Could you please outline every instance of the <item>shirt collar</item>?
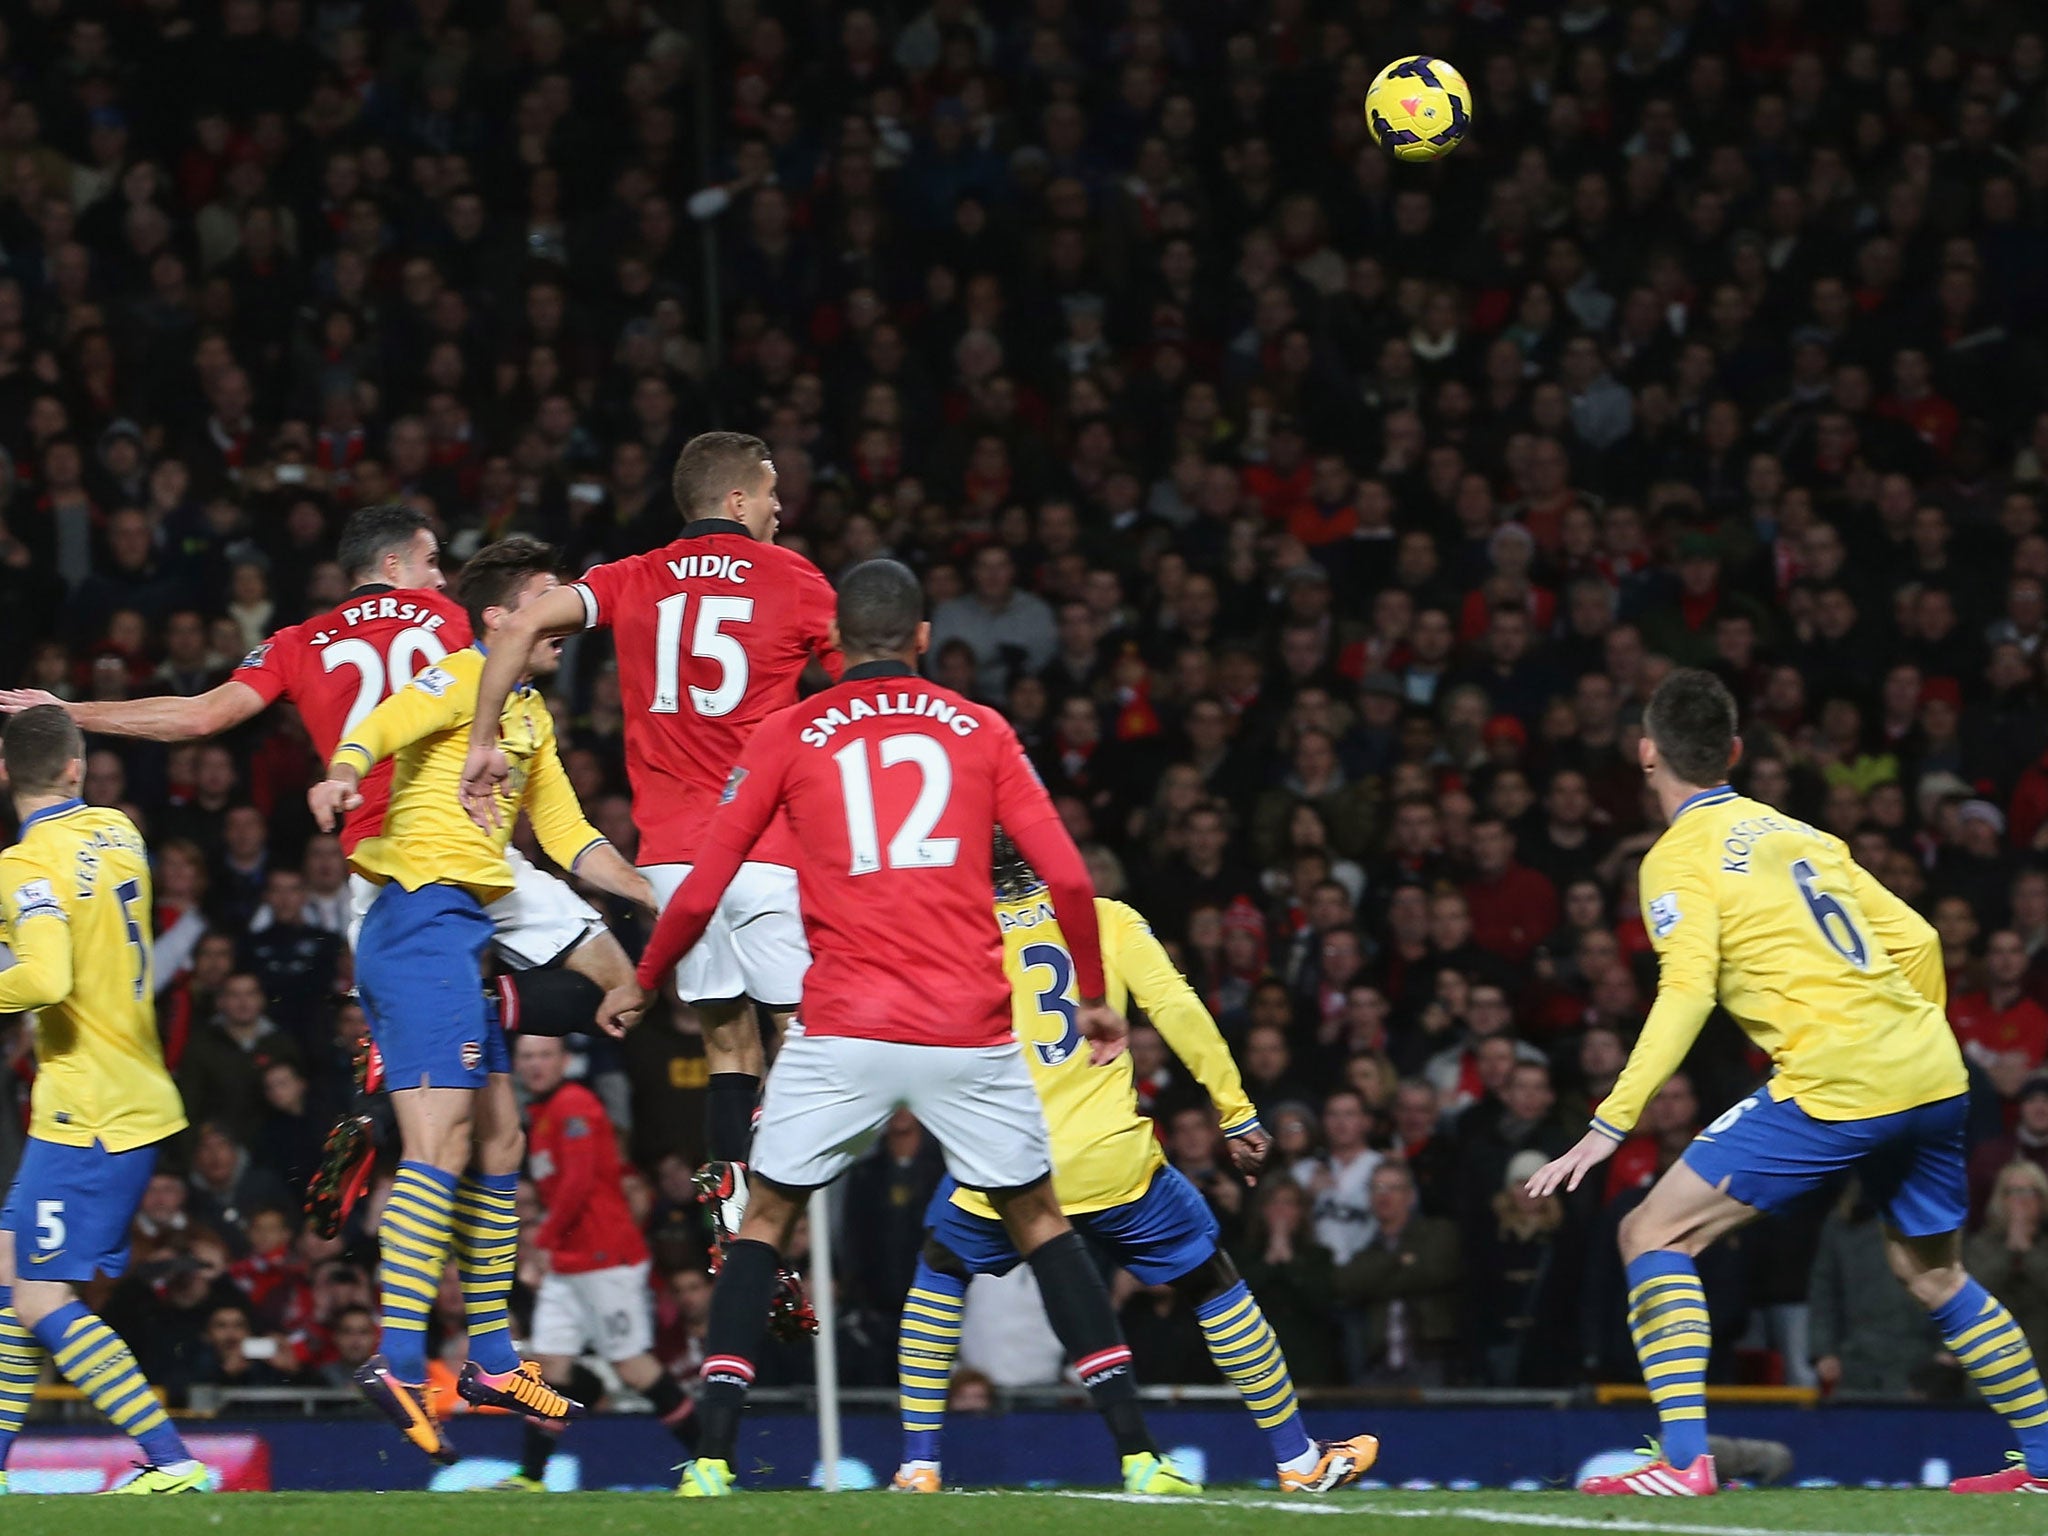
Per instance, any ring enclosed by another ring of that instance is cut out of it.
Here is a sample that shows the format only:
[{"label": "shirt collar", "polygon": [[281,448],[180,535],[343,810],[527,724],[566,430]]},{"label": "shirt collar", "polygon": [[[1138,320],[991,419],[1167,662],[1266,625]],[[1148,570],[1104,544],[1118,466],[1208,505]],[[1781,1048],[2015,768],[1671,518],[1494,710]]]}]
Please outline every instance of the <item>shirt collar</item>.
[{"label": "shirt collar", "polygon": [[713,517],[693,520],[682,529],[681,538],[692,538],[723,534],[735,534],[751,538],[751,534],[743,523],[735,519]]},{"label": "shirt collar", "polygon": [[1688,811],[1699,806],[1717,804],[1736,798],[1736,791],[1726,783],[1696,793],[1681,803],[1672,816],[1673,822]]},{"label": "shirt collar", "polygon": [[389,592],[397,590],[392,584],[380,582],[369,582],[356,587],[346,594],[346,601],[361,597]]},{"label": "shirt collar", "polygon": [[865,681],[874,678],[915,676],[915,669],[906,663],[891,659],[883,659],[860,664],[846,669],[842,678],[843,682]]},{"label": "shirt collar", "polygon": [[32,826],[42,821],[62,816],[83,808],[85,804],[81,798],[74,797],[40,809],[24,818],[20,826],[20,832],[25,834]]}]

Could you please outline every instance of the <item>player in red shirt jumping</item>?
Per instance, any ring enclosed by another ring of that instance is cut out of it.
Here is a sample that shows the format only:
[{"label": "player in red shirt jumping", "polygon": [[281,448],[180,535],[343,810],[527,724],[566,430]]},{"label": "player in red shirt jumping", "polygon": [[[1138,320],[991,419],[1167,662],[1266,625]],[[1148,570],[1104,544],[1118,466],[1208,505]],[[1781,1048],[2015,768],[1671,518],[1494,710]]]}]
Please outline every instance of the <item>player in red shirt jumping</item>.
[{"label": "player in red shirt jumping", "polygon": [[[519,648],[540,637],[605,626],[613,631],[625,722],[626,759],[640,841],[638,863],[665,902],[688,876],[731,769],[762,720],[796,701],[803,669],[814,654],[836,675],[832,586],[806,557],[773,544],[780,508],[768,446],[755,436],[713,431],[688,442],[674,467],[673,493],[686,522],[681,536],[664,548],[603,565],[521,610],[517,630],[488,661],[480,685],[477,721],[491,722],[517,677]],[[743,1174],[766,1055],[751,1003],[769,1008],[780,1030],[800,1000],[811,958],[798,908],[794,842],[780,821],[766,831],[726,890],[704,939],[675,968],[677,994],[701,1015],[705,1039],[709,1152],[722,1236],[730,1236],[746,1199]],[[462,794],[474,817],[495,816],[495,790],[507,773],[492,724],[473,729]]]},{"label": "player in red shirt jumping", "polygon": [[[662,1420],[676,1430],[687,1421],[689,1404],[681,1387],[653,1354],[653,1308],[647,1248],[621,1190],[621,1166],[614,1129],[597,1094],[566,1077],[569,1055],[559,1039],[529,1036],[518,1043],[514,1071],[528,1097],[528,1165],[547,1218],[530,1239],[544,1272],[537,1290],[529,1342],[549,1381],[572,1383],[572,1398],[595,1405],[604,1386],[589,1372],[577,1380],[578,1359],[588,1349],[602,1355],[629,1388],[647,1398]],[[521,1471],[498,1486],[508,1491],[543,1492],[546,1466],[563,1426],[526,1420]]]},{"label": "player in red shirt jumping", "polygon": [[998,820],[1045,881],[1073,954],[1079,1025],[1100,1061],[1122,1051],[1128,1023],[1107,1005],[1089,875],[1011,728],[999,714],[918,677],[914,664],[930,642],[918,580],[894,560],[871,560],[846,575],[837,597],[837,627],[849,666],[840,684],[768,718],[747,742],[696,853],[696,868],[666,908],[632,984],[607,997],[599,1018],[623,1023],[643,1010],[650,989],[710,931],[722,899],[759,837],[785,813],[796,838],[801,907],[814,958],[805,1004],[769,1079],[756,1140],[752,1198],[716,1281],[702,1376],[698,1457],[685,1466],[680,1493],[702,1498],[731,1494],[737,1429],[767,1320],[780,1256],[811,1191],[834,1180],[901,1105],[940,1140],[954,1178],[987,1194],[1037,1278],[1049,1318],[1117,1441],[1129,1491],[1192,1492],[1196,1486],[1157,1454],[1138,1406],[1130,1359],[1099,1271],[1053,1197],[1046,1120],[1012,1034],[1010,991],[986,876]]},{"label": "player in red shirt jumping", "polygon": [[[333,610],[276,632],[244,658],[230,678],[201,696],[72,703],[36,690],[0,691],[0,715],[45,703],[59,704],[88,733],[173,742],[216,736],[248,721],[282,697],[293,701],[323,762],[355,724],[420,671],[472,642],[471,624],[462,606],[446,595],[438,542],[426,516],[400,503],[359,508],[345,523],[336,552],[352,590]],[[496,957],[514,972],[561,968],[525,991],[520,1024],[557,1034],[587,1022],[600,994],[630,978],[630,961],[597,912],[564,883],[507,849],[516,888],[489,907]],[[324,1219],[338,1220],[363,1188],[375,1150],[363,1121],[349,1120],[331,1140],[319,1183]],[[381,829],[394,765],[386,761],[359,785],[362,802],[341,828],[345,852]],[[350,947],[380,887],[352,871]]]}]

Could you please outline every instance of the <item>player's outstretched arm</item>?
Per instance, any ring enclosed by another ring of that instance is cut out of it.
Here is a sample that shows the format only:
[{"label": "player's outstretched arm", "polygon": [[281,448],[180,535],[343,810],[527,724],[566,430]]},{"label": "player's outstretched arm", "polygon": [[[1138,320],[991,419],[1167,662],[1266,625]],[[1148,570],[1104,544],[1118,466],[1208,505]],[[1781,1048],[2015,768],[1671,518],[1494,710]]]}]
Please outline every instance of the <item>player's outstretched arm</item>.
[{"label": "player's outstretched arm", "polygon": [[0,715],[8,715],[46,703],[63,708],[80,728],[89,733],[167,742],[180,742],[214,737],[256,716],[270,702],[247,684],[231,679],[203,694],[189,697],[171,696],[112,702],[70,702],[38,689],[0,690]]},{"label": "player's outstretched arm", "polygon": [[1243,1171],[1254,1171],[1262,1164],[1268,1142],[1228,1048],[1211,1014],[1140,915],[1125,903],[1098,897],[1097,902],[1106,961],[1127,984],[1132,995],[1174,1054],[1188,1067],[1216,1107],[1235,1162]]},{"label": "player's outstretched arm", "polygon": [[545,738],[532,757],[524,804],[540,842],[551,858],[601,891],[632,901],[656,918],[661,910],[649,882],[589,823],[562,766],[549,720],[542,726]]},{"label": "player's outstretched arm", "polygon": [[536,639],[566,636],[584,628],[586,615],[583,599],[573,587],[558,587],[539,595],[514,613],[489,650],[478,685],[467,756],[460,785],[461,804],[472,820],[485,830],[496,830],[502,813],[497,798],[510,777],[510,765],[499,747],[499,722],[505,701],[520,680]]}]

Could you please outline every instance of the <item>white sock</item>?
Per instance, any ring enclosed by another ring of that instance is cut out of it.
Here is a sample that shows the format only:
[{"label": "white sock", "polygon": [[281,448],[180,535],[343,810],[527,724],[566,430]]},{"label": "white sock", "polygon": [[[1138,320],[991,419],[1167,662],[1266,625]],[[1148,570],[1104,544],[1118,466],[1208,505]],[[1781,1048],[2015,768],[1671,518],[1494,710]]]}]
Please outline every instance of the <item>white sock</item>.
[{"label": "white sock", "polygon": [[928,1470],[936,1473],[940,1468],[940,1462],[928,1460],[912,1460],[902,1463],[899,1472],[906,1473],[924,1470]]},{"label": "white sock", "polygon": [[1314,1470],[1321,1460],[1321,1453],[1312,1440],[1308,1449],[1293,1459],[1280,1463],[1280,1471],[1306,1473]]}]

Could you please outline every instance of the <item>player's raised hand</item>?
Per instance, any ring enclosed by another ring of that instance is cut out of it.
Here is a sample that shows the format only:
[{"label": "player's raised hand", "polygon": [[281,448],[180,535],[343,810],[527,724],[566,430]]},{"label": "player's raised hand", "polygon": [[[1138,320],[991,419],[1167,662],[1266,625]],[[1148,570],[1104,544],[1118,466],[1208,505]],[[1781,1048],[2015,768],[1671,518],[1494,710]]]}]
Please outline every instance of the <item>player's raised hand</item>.
[{"label": "player's raised hand", "polygon": [[628,981],[606,993],[597,1011],[596,1022],[599,1029],[614,1038],[621,1038],[642,1016],[649,1000],[649,994],[635,981]]},{"label": "player's raised hand", "polygon": [[1616,1140],[1596,1130],[1589,1130],[1574,1147],[1536,1172],[1528,1181],[1527,1190],[1533,1198],[1543,1198],[1562,1189],[1577,1190],[1587,1173],[1611,1157],[1620,1145]]},{"label": "player's raised hand", "polygon": [[472,820],[485,831],[495,831],[503,818],[498,796],[510,777],[510,765],[496,741],[473,737],[461,777],[460,796],[463,807]]},{"label": "player's raised hand", "polygon": [[1249,1175],[1256,1173],[1263,1167],[1271,1146],[1271,1138],[1262,1128],[1254,1127],[1228,1139],[1229,1150],[1234,1164],[1240,1172]]},{"label": "player's raised hand", "polygon": [[62,701],[49,692],[36,689],[10,689],[0,691],[0,715],[8,715],[41,705],[61,705]]},{"label": "player's raised hand", "polygon": [[1125,1017],[1102,1000],[1080,1003],[1077,1009],[1077,1022],[1082,1033],[1090,1042],[1091,1063],[1100,1066],[1113,1061],[1123,1053],[1128,1041],[1129,1025]]},{"label": "player's raised hand", "polygon": [[357,782],[351,779],[330,778],[315,784],[307,791],[308,808],[322,833],[333,833],[342,817],[360,807],[363,801]]}]

